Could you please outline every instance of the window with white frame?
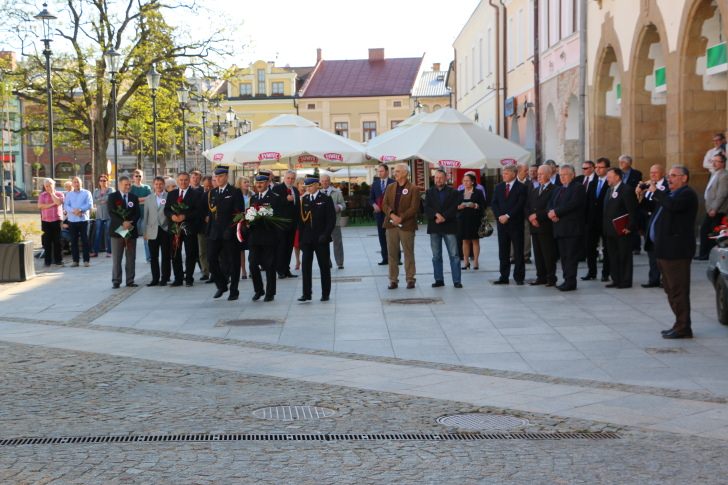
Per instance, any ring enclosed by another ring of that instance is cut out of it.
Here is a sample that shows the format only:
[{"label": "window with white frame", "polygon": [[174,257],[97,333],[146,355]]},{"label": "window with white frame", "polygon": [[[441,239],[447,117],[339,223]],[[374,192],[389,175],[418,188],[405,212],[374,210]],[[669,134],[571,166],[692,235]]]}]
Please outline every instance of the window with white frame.
[{"label": "window with white frame", "polygon": [[363,124],[363,141],[365,142],[375,137],[377,133],[376,130],[376,121],[364,121]]},{"label": "window with white frame", "polygon": [[348,122],[335,122],[334,125],[334,132],[338,135],[347,138],[349,138],[349,131]]},{"label": "window with white frame", "polygon": [[487,33],[487,63],[488,68],[487,70],[489,76],[493,73],[493,66],[494,64],[493,59],[494,55],[492,47],[493,47],[492,28],[488,28]]},{"label": "window with white frame", "polygon": [[239,92],[240,96],[252,96],[252,85],[249,83],[242,83],[239,88]]},{"label": "window with white frame", "polygon": [[484,61],[483,43],[483,39],[479,38],[478,48],[479,48],[478,62],[479,70],[479,81],[483,81],[484,77],[484,67],[485,59]]},{"label": "window with white frame", "polygon": [[266,91],[265,70],[263,69],[257,69],[257,95],[262,96],[267,95]]},{"label": "window with white frame", "polygon": [[284,94],[284,83],[282,82],[272,82],[271,85],[271,94],[274,96],[283,96]]},{"label": "window with white frame", "polygon": [[524,10],[520,8],[517,13],[516,23],[518,30],[516,34],[517,64],[523,63],[525,59],[525,45],[527,33],[524,22],[525,22]]},{"label": "window with white frame", "polygon": [[514,54],[516,50],[514,47],[514,43],[513,41],[516,34],[515,29],[514,20],[513,16],[508,19],[508,41],[507,45],[508,57],[507,61],[508,69],[511,70],[515,67],[515,58]]},{"label": "window with white frame", "polygon": [[476,50],[474,45],[471,49],[471,85],[474,89],[476,82],[476,61],[477,63],[476,54]]}]

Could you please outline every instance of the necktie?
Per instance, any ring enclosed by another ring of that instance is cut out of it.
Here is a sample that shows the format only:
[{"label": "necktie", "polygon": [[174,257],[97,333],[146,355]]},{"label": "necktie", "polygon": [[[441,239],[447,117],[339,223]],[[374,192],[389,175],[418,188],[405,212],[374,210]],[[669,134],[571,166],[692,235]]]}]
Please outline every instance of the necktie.
[{"label": "necktie", "polygon": [[381,188],[382,194],[385,191],[386,187],[386,180],[382,179],[384,180],[381,180]]},{"label": "necktie", "polygon": [[539,197],[542,195],[543,191],[543,186],[541,186],[539,187],[539,191],[538,193]]},{"label": "necktie", "polygon": [[588,176],[584,178],[583,186],[586,187],[588,186],[589,182]]},{"label": "necktie", "polygon": [[185,190],[182,190],[180,194],[180,196],[183,200],[185,195]]},{"label": "necktie", "polygon": [[510,189],[510,184],[506,184],[505,189],[505,198],[507,199],[509,197]]},{"label": "necktie", "polygon": [[603,186],[604,181],[600,179],[598,183],[597,192],[597,197],[599,197],[601,193]]},{"label": "necktie", "polygon": [[126,192],[125,194],[124,192],[123,197],[125,206],[128,206],[128,201]]}]

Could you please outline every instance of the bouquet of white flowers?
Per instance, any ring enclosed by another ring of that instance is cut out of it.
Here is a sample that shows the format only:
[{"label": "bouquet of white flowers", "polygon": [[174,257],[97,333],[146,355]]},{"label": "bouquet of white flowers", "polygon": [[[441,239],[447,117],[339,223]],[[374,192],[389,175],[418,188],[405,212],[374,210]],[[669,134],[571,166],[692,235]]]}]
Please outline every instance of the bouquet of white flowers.
[{"label": "bouquet of white flowers", "polygon": [[266,204],[262,205],[256,204],[250,207],[244,212],[237,214],[233,220],[233,224],[237,224],[237,237],[240,242],[244,241],[243,231],[244,227],[250,227],[254,225],[265,224],[270,225],[278,229],[284,229],[292,220],[274,215],[274,210],[270,205]]}]

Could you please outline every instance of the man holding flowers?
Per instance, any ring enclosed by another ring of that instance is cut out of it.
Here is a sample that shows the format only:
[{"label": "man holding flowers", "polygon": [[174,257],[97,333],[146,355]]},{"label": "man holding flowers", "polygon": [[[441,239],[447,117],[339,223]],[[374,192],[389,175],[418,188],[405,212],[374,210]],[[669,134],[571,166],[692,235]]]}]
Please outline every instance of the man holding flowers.
[{"label": "man holding flowers", "polygon": [[114,289],[119,288],[122,280],[121,260],[125,257],[126,287],[133,287],[138,286],[134,283],[135,273],[136,243],[138,238],[137,225],[141,215],[138,197],[130,192],[131,182],[129,176],[123,175],[118,178],[119,190],[110,194],[107,203],[111,220],[110,227],[112,258],[112,284]]},{"label": "man holding flowers", "polygon": [[[169,193],[165,207],[164,213],[170,221],[170,230],[172,237],[171,247],[174,281],[170,286],[182,286],[183,280],[188,287],[193,286],[195,268],[198,256],[197,236],[199,221],[199,193],[190,187],[190,175],[186,172],[180,172],[177,178],[178,188]],[[185,263],[183,272],[181,252],[183,244],[185,252]]]}]

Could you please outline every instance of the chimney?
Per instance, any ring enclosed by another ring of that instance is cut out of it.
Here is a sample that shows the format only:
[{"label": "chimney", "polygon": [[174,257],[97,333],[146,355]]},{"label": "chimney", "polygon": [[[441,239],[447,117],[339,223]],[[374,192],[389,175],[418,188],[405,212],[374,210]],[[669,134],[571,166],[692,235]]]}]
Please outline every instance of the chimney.
[{"label": "chimney", "polygon": [[316,56],[316,61],[317,63],[321,61],[322,59],[322,50],[321,48],[317,48],[316,51],[317,55]]},{"label": "chimney", "polygon": [[384,48],[370,48],[369,51],[369,60],[370,62],[375,61],[383,61],[384,59]]},{"label": "chimney", "polygon": [[440,63],[433,63],[432,66],[432,70],[435,71],[440,71]]}]

